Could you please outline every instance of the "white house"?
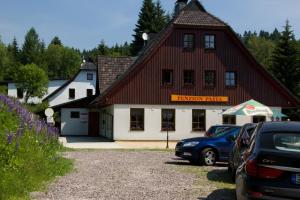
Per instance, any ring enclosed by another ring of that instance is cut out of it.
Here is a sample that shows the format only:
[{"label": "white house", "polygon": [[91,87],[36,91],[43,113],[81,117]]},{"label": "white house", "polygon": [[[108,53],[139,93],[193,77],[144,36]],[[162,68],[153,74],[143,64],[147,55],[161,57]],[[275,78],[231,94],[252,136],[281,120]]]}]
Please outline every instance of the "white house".
[{"label": "white house", "polygon": [[95,95],[96,93],[97,72],[96,66],[92,63],[88,62],[84,62],[83,64],[82,62],[80,69],[74,77],[66,82],[42,100],[44,101],[48,101],[50,107],[51,107],[69,102],[83,98]]},{"label": "white house", "polygon": [[[53,92],[59,88],[69,80],[50,80],[48,83],[48,89],[46,94],[41,98],[36,97],[34,98],[29,98],[29,103],[38,104],[42,102],[45,97],[46,97]],[[8,82],[8,96],[12,97],[17,98],[22,102],[24,102],[25,93],[21,90],[17,88],[15,83],[13,82]]]}]

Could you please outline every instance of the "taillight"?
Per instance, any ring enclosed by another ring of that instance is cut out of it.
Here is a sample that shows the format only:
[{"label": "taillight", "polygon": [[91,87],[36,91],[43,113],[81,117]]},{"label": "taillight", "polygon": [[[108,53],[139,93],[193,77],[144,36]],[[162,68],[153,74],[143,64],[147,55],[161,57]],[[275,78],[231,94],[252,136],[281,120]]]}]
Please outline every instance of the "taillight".
[{"label": "taillight", "polygon": [[267,167],[264,167],[257,165],[257,163],[255,159],[253,160],[248,160],[246,163],[246,171],[248,175],[256,178],[269,179],[275,179],[280,177],[283,173],[283,171],[281,170],[271,168]]}]

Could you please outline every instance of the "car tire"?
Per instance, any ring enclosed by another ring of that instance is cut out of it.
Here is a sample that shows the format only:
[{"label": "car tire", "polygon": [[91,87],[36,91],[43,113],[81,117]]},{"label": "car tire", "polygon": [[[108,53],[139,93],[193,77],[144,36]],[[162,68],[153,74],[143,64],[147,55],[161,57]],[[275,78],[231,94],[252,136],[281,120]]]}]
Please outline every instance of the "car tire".
[{"label": "car tire", "polygon": [[202,164],[207,166],[211,166],[215,165],[217,159],[217,155],[215,151],[211,148],[208,148],[204,149],[201,153],[201,162]]}]

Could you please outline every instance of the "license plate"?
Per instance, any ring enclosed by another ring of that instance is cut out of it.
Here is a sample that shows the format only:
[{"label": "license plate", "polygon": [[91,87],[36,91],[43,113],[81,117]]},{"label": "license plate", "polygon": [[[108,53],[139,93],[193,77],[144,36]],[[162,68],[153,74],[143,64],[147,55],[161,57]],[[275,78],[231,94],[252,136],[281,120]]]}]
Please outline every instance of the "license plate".
[{"label": "license plate", "polygon": [[292,183],[295,184],[300,185],[300,174],[293,174],[292,177]]}]

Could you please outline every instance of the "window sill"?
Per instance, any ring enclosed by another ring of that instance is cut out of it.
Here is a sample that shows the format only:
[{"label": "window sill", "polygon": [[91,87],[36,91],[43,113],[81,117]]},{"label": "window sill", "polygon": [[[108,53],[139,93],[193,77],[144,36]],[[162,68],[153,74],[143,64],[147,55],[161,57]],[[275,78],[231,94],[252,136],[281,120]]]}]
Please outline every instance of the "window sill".
[{"label": "window sill", "polygon": [[170,130],[162,129],[161,132],[167,132],[167,131],[171,132],[175,132],[177,130],[175,129]]},{"label": "window sill", "polygon": [[215,52],[216,50],[216,48],[204,48],[204,51],[207,52]]},{"label": "window sill", "polygon": [[143,129],[130,129],[130,131],[135,132],[143,132],[145,130]]},{"label": "window sill", "polygon": [[238,87],[236,86],[225,86],[225,89],[236,89]]},{"label": "window sill", "polygon": [[186,84],[182,87],[184,88],[186,88],[190,89],[194,88],[194,84]]},{"label": "window sill", "polygon": [[191,133],[201,133],[206,132],[206,130],[192,130]]},{"label": "window sill", "polygon": [[215,89],[215,86],[204,86],[204,89]]},{"label": "window sill", "polygon": [[194,52],[195,50],[195,48],[183,48],[183,52]]}]

